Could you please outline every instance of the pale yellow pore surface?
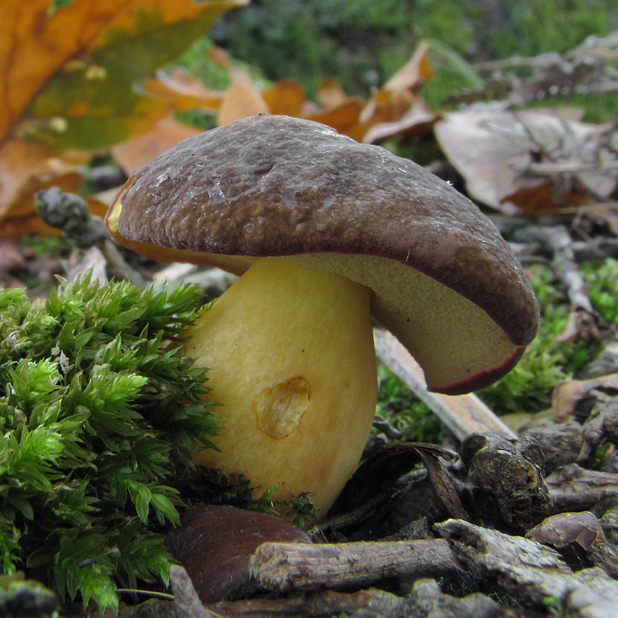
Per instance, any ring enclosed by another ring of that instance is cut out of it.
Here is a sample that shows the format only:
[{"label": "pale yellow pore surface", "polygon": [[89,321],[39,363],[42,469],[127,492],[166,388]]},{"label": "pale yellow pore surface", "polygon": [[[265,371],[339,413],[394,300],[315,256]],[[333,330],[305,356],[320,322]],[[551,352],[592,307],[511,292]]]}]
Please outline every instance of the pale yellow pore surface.
[{"label": "pale yellow pore surface", "polygon": [[369,289],[341,276],[322,272],[280,258],[261,258],[228,289],[200,319],[191,331],[184,352],[209,369],[210,400],[222,403],[216,410],[224,419],[224,429],[214,440],[222,451],[205,450],[195,454],[195,463],[218,468],[228,474],[242,474],[260,491],[278,483],[278,497],[287,498],[309,491],[323,516],[357,466],[373,421],[377,392],[376,365],[370,315]]},{"label": "pale yellow pore surface", "polygon": [[373,290],[372,301],[373,315],[404,344],[424,370],[427,383],[436,389],[465,380],[477,373],[499,367],[517,351],[518,347],[511,343],[501,328],[478,306],[452,290],[420,272],[401,263],[373,256],[329,254],[294,255],[290,259],[330,273],[341,273]]}]

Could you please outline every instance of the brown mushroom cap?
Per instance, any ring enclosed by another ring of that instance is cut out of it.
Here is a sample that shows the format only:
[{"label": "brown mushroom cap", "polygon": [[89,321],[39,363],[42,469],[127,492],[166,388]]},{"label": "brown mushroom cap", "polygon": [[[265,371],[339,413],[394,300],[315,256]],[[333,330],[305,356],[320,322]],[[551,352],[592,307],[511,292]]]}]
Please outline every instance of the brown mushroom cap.
[{"label": "brown mushroom cap", "polygon": [[[423,294],[433,294],[429,279],[453,291],[420,303],[444,304],[457,294],[479,307],[504,334],[514,349],[505,352],[504,359],[486,368],[474,366],[467,376],[456,376],[451,384],[430,384],[437,390],[455,393],[486,385],[510,369],[537,332],[539,307],[527,277],[499,232],[471,201],[412,161],[395,156],[382,147],[358,143],[319,123],[290,117],[265,115],[247,118],[189,138],[137,169],[108,212],[108,226],[116,241],[158,259],[180,259],[223,266],[239,274],[249,266],[253,257],[278,256],[302,260],[312,266],[348,276],[374,289],[373,313],[417,355],[414,342],[406,341],[406,323],[416,322],[419,300],[410,287],[419,284]],[[434,310],[425,308],[425,319],[428,323]],[[360,257],[349,273],[352,255]],[[450,319],[449,311],[440,319]]]}]

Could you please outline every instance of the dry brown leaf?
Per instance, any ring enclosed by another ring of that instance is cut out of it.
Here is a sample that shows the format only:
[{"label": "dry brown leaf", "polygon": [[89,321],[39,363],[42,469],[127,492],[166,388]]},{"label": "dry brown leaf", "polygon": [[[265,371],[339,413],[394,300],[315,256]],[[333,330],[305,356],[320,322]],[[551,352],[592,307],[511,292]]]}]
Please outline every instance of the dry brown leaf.
[{"label": "dry brown leaf", "polygon": [[386,83],[383,88],[395,92],[407,90],[415,92],[429,79],[433,76],[433,70],[429,55],[430,45],[427,43],[421,43],[408,62],[395,73]]},{"label": "dry brown leaf", "polygon": [[152,158],[175,145],[181,140],[201,132],[201,130],[178,122],[171,116],[159,120],[151,131],[136,138],[112,147],[111,151],[116,161],[128,175]]},{"label": "dry brown leaf", "polygon": [[[496,209],[511,213],[516,211],[515,205],[504,203],[505,196],[514,195],[519,185],[520,171],[526,168],[530,160],[530,143],[526,140],[516,140],[491,128],[493,126],[500,127],[513,119],[509,112],[486,110],[447,113],[434,127],[437,139],[445,155],[466,181],[467,190],[471,197]],[[536,178],[533,185],[539,185],[543,182]]]},{"label": "dry brown leaf", "polygon": [[52,229],[40,222],[34,212],[33,193],[56,185],[66,191],[77,191],[81,184],[82,178],[77,165],[60,159],[54,151],[45,145],[14,139],[5,142],[0,155],[0,217],[10,210],[12,215],[11,220],[3,223],[0,227],[0,238],[16,238],[23,234],[43,230],[48,232]]},{"label": "dry brown leaf", "polygon": [[161,70],[157,72],[156,77],[143,80],[142,87],[150,93],[171,101],[176,111],[183,111],[193,109],[203,109],[215,112],[219,109],[225,93],[209,90],[201,82],[182,67],[176,67],[169,73]]},{"label": "dry brown leaf", "polygon": [[348,97],[341,103],[335,107],[311,114],[306,115],[307,119],[323,123],[333,128],[339,132],[360,141],[366,129],[359,121],[363,105],[360,99],[353,97]]},{"label": "dry brown leaf", "polygon": [[614,236],[618,236],[618,202],[614,201],[609,201],[607,202],[594,202],[581,208],[580,212],[582,216],[586,216],[589,220],[601,222],[606,225]]},{"label": "dry brown leaf", "polygon": [[208,57],[224,69],[229,70],[231,66],[231,62],[228,54],[223,48],[219,47],[215,47],[208,52]]},{"label": "dry brown leaf", "polygon": [[368,126],[390,122],[399,122],[418,101],[417,93],[420,87],[432,76],[433,72],[429,58],[429,44],[423,43],[418,48],[406,64],[402,67],[388,80],[384,86],[376,91],[370,98],[361,114],[360,121]]},{"label": "dry brown leaf", "polygon": [[117,194],[119,190],[119,186],[84,198],[90,206],[91,213],[102,218],[104,218],[110,205]]},{"label": "dry brown leaf", "polygon": [[269,109],[260,92],[252,82],[248,75],[239,69],[233,67],[229,70],[232,82],[225,94],[222,101],[217,121],[218,127],[246,117],[263,113],[268,113]]},{"label": "dry brown leaf", "polygon": [[600,388],[605,390],[618,391],[618,374],[612,374],[588,380],[569,380],[558,383],[554,389],[552,395],[552,409],[554,418],[556,422],[563,422],[575,416],[579,405],[588,395],[591,390]]},{"label": "dry brown leaf", "polygon": [[333,108],[344,102],[347,96],[341,85],[337,80],[330,78],[326,78],[321,81],[316,93],[316,98],[322,107],[326,109]]},{"label": "dry brown leaf", "polygon": [[[436,136],[445,155],[465,180],[469,194],[474,198],[498,210],[511,214],[520,210],[537,213],[551,213],[561,209],[582,204],[590,200],[590,190],[594,190],[596,194],[609,195],[616,185],[616,179],[605,176],[602,184],[595,172],[593,181],[586,172],[578,173],[578,168],[586,169],[590,160],[594,160],[602,150],[599,127],[567,119],[558,114],[528,110],[514,112],[487,108],[482,110],[470,110],[448,113],[434,127]],[[565,174],[573,174],[574,182],[564,184]]]},{"label": "dry brown leaf", "polygon": [[366,143],[378,144],[383,142],[388,139],[395,137],[401,139],[411,135],[424,136],[431,132],[433,126],[440,116],[437,112],[433,111],[425,101],[421,99],[417,99],[400,119],[395,121],[378,123],[370,127],[363,137],[362,141]]},{"label": "dry brown leaf", "polygon": [[408,90],[391,90],[383,88],[374,93],[364,107],[360,117],[360,121],[368,125],[373,125],[386,122],[395,122],[401,119],[413,105],[417,99],[415,95]]},{"label": "dry brown leaf", "polygon": [[278,81],[271,87],[261,92],[264,101],[268,107],[269,113],[274,114],[286,115],[300,118],[306,99],[305,89],[296,81],[291,79],[284,79]]}]

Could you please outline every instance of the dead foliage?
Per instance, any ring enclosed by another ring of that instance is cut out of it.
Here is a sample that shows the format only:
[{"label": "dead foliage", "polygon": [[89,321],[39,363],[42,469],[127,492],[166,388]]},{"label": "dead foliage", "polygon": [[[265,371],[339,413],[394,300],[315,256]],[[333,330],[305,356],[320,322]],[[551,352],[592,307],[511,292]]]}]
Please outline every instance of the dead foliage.
[{"label": "dead foliage", "polygon": [[[405,65],[365,100],[346,94],[336,80],[325,79],[312,102],[301,85],[288,79],[261,88],[220,49],[212,50],[211,59],[226,70],[231,82],[225,91],[213,91],[182,68],[159,69],[210,27],[222,12],[247,0],[211,0],[203,3],[138,0],[131,2],[78,0],[50,14],[48,0],[36,0],[18,9],[9,1],[0,31],[0,45],[11,59],[0,71],[0,83],[8,98],[0,111],[0,234],[7,239],[32,231],[52,232],[34,213],[32,195],[38,190],[57,185],[65,191],[77,191],[83,182],[84,168],[94,154],[109,149],[127,175],[151,158],[200,129],[177,122],[175,112],[197,109],[214,115],[218,126],[257,113],[284,114],[322,122],[357,140],[372,143],[435,138],[446,159],[463,178],[470,197],[501,212],[554,213],[608,200],[617,185],[618,170],[615,124],[597,125],[581,122],[579,109],[525,109],[528,105],[555,94],[606,92],[617,89],[613,65],[618,53],[617,35],[587,41],[572,52],[486,64],[474,68],[484,88],[471,92],[453,93],[452,101],[472,103],[488,97],[500,103],[467,106],[451,112],[430,108],[420,90],[434,75],[431,45],[423,42]],[[101,213],[107,205],[106,196],[89,198],[93,211]],[[532,67],[532,77],[517,77],[520,66]],[[613,209],[604,215],[614,221]]]}]

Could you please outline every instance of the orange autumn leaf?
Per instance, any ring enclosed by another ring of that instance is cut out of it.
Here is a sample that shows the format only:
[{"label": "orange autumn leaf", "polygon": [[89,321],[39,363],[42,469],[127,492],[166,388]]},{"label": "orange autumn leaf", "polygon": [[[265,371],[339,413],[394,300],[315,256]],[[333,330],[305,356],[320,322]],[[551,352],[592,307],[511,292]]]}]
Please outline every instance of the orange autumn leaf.
[{"label": "orange autumn leaf", "polygon": [[333,108],[327,109],[316,113],[308,114],[307,118],[327,125],[335,129],[339,132],[360,141],[366,129],[365,125],[360,123],[360,115],[363,108],[363,104],[361,100],[355,97],[348,97]]},{"label": "orange autumn leaf", "polygon": [[176,67],[169,73],[161,70],[156,72],[156,77],[143,80],[142,87],[147,91],[152,94],[171,101],[176,111],[184,111],[194,109],[203,109],[215,112],[219,109],[225,93],[211,90],[205,87],[201,82],[182,67]]},{"label": "orange autumn leaf", "polygon": [[181,140],[201,132],[200,129],[179,123],[173,117],[169,116],[162,119],[148,132],[128,141],[112,147],[111,151],[114,158],[128,176],[139,167],[162,152],[174,146]]},{"label": "orange autumn leaf", "polygon": [[342,103],[347,96],[341,85],[334,79],[330,78],[326,78],[321,81],[316,93],[316,97],[320,104],[325,108],[332,108]]},{"label": "orange autumn leaf", "polygon": [[400,68],[386,83],[382,88],[392,91],[402,91],[406,90],[415,92],[428,80],[432,77],[433,73],[432,65],[429,57],[430,47],[429,43],[423,42],[419,46],[415,52],[405,65]]},{"label": "orange autumn leaf", "polygon": [[48,232],[52,229],[43,224],[34,212],[32,197],[35,192],[57,185],[65,191],[78,191],[82,180],[75,164],[69,163],[55,156],[55,152],[47,146],[22,140],[9,140],[4,143],[0,158],[0,203],[11,212],[11,220],[0,224],[0,238],[15,238],[26,232],[35,231],[32,227],[33,219],[38,219],[35,225],[37,230]]},{"label": "orange autumn leaf", "polygon": [[270,114],[279,114],[298,117],[302,114],[303,106],[306,100],[306,95],[305,90],[297,81],[290,79],[282,79],[277,82],[271,87],[261,92]]},{"label": "orange autumn leaf", "polygon": [[259,90],[253,83],[247,74],[240,70],[232,67],[230,71],[232,82],[223,99],[219,111],[217,122],[218,126],[228,124],[236,120],[250,116],[270,112],[266,103]]},{"label": "orange autumn leaf", "polygon": [[196,38],[206,32],[223,11],[245,4],[249,0],[174,0],[76,0],[56,10],[51,9],[52,0],[30,0],[23,2],[0,0],[1,15],[0,28],[0,90],[3,94],[0,119],[0,220],[5,217],[23,222],[34,215],[32,192],[55,183],[74,191],[78,166],[67,161],[58,167],[66,149],[93,150],[109,146],[146,132],[173,109],[174,101],[136,88],[140,80],[152,74],[157,67],[175,58]]}]

